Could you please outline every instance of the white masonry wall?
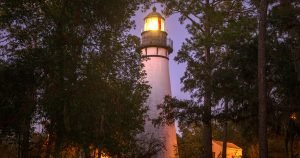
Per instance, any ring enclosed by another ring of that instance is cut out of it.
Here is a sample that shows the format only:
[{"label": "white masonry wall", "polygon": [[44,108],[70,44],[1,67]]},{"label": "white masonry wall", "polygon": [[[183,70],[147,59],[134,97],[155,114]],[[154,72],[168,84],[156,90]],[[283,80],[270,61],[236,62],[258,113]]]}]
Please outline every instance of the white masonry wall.
[{"label": "white masonry wall", "polygon": [[[157,109],[157,105],[162,103],[166,95],[171,95],[171,88],[169,70],[169,60],[167,59],[168,55],[167,49],[163,48],[150,47],[142,49],[142,53],[145,57],[146,53],[153,57],[148,57],[147,61],[143,61],[144,67],[145,72],[146,70],[147,76],[147,80],[152,88],[151,89],[151,93],[147,101],[149,108],[148,114],[151,119],[158,118],[159,112]],[[151,135],[157,139],[161,139],[164,143],[166,150],[158,154],[155,158],[173,158],[177,157],[177,147],[176,130],[174,124],[169,126],[165,125],[159,128],[156,128],[153,126],[151,121],[146,121],[145,128],[145,132]],[[158,56],[152,56],[156,54]]]}]

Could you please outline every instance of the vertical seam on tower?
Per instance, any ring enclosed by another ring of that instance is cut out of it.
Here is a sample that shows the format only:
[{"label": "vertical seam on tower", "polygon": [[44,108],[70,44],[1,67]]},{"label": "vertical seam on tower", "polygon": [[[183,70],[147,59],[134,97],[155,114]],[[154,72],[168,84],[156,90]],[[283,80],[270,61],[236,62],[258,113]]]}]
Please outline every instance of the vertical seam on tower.
[{"label": "vertical seam on tower", "polygon": [[145,49],[146,55],[147,57],[147,46]]}]

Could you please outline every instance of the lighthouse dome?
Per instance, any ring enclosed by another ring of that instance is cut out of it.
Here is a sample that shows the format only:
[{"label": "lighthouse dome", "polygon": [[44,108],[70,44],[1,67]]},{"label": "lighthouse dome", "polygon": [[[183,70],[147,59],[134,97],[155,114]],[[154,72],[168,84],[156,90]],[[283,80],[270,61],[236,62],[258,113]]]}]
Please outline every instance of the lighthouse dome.
[{"label": "lighthouse dome", "polygon": [[158,17],[164,19],[164,18],[160,13],[156,12],[156,7],[153,7],[152,10],[152,12],[147,15],[144,19],[146,19],[152,17]]}]

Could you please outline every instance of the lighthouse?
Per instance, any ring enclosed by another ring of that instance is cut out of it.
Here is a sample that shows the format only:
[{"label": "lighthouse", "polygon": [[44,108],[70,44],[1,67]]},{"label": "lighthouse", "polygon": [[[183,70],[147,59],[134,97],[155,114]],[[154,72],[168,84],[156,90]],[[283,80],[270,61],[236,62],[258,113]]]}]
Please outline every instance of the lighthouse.
[{"label": "lighthouse", "polygon": [[143,59],[144,69],[147,75],[146,74],[146,79],[151,87],[151,92],[148,99],[146,103],[149,109],[148,112],[149,120],[146,120],[144,128],[148,138],[153,138],[162,142],[164,147],[154,158],[173,158],[177,157],[177,149],[176,130],[174,124],[170,125],[163,125],[159,127],[155,127],[152,123],[151,119],[157,119],[160,111],[157,109],[157,105],[162,104],[166,95],[171,96],[171,88],[169,70],[169,55],[173,50],[173,42],[171,39],[167,39],[167,33],[165,29],[165,19],[157,12],[155,6],[152,12],[144,18],[144,26],[143,30],[141,34],[142,38],[141,43],[141,47],[142,57],[146,59],[144,61]]}]

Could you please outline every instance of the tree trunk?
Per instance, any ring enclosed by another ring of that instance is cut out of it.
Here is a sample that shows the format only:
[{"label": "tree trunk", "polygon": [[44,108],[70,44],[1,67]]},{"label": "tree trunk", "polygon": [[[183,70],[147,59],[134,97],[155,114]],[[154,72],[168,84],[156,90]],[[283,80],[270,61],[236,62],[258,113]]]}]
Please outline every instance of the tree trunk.
[{"label": "tree trunk", "polygon": [[266,95],[265,73],[266,51],[266,26],[267,6],[267,0],[262,0],[260,1],[259,14],[259,27],[258,48],[258,96],[259,106],[258,110],[259,124],[259,152],[260,158],[267,158],[268,156],[267,132],[267,126],[266,122],[267,116]]},{"label": "tree trunk", "polygon": [[101,148],[99,144],[98,149],[98,158],[101,158]]},{"label": "tree trunk", "polygon": [[[206,81],[205,80],[204,90],[205,88],[204,105],[203,128],[203,137],[204,145],[203,150],[204,148],[204,152],[203,154],[204,158],[212,158],[212,136],[211,117],[211,69],[210,50],[210,46],[208,45],[206,45],[205,55],[206,61],[205,61],[208,67],[207,73],[208,77]],[[210,33],[209,18],[210,17],[206,16],[204,22],[204,26],[205,30],[204,34],[206,34],[206,37],[210,37]],[[208,0],[206,0],[205,3],[205,8],[207,9],[211,7],[210,5],[210,1]]]},{"label": "tree trunk", "polygon": [[30,122],[29,118],[25,118],[23,123],[22,132],[22,140],[21,144],[22,142],[21,149],[21,157],[24,158],[28,158],[29,156],[29,151],[28,153],[29,148],[29,144],[30,132]]},{"label": "tree trunk", "polygon": [[204,152],[203,154],[204,158],[212,158],[212,133],[211,126],[211,122],[210,120],[206,122],[204,122],[203,131],[203,138],[204,142],[203,146],[204,144],[203,150],[204,148]]},{"label": "tree trunk", "polygon": [[17,151],[18,149],[18,158],[21,158],[21,132],[19,127],[17,136],[18,138],[18,146]]},{"label": "tree trunk", "polygon": [[53,139],[53,134],[51,130],[49,133],[49,134],[46,139],[47,143],[46,150],[46,156],[44,157],[49,158],[53,157],[51,155],[53,154],[51,154],[53,150],[52,149],[53,141],[54,137]]},{"label": "tree trunk", "polygon": [[60,158],[61,157],[60,154],[60,149],[59,144],[58,146],[55,142],[55,154],[54,152],[55,158]]},{"label": "tree trunk", "polygon": [[61,158],[61,152],[62,138],[60,135],[60,132],[56,132],[55,147],[54,146],[55,150],[54,148],[55,152],[54,150],[55,154],[54,152],[55,158]]},{"label": "tree trunk", "polygon": [[227,118],[228,106],[228,102],[225,98],[224,111],[224,113],[225,115],[223,127],[224,131],[223,140],[222,155],[222,158],[226,158],[227,152],[227,130],[228,132],[227,127],[228,129],[227,124]]},{"label": "tree trunk", "polygon": [[84,153],[84,157],[86,158],[90,158],[90,153],[89,146],[88,145],[84,145],[83,147]]},{"label": "tree trunk", "polygon": [[294,57],[295,63],[294,61],[295,70],[297,74],[297,78],[300,83],[300,53],[297,51],[295,51],[293,55],[294,55]]},{"label": "tree trunk", "polygon": [[34,109],[35,102],[34,99],[35,98],[34,94],[34,90],[30,90],[26,92],[25,91],[24,105],[23,105],[25,109],[23,112],[24,112],[24,116],[22,121],[21,124],[21,134],[22,138],[21,143],[21,157],[24,158],[29,158],[29,152],[30,142],[29,144],[31,129],[31,120]]},{"label": "tree trunk", "polygon": [[[208,73],[209,79],[206,81],[205,86],[205,90],[204,107],[205,111],[204,112],[204,116],[203,125],[204,125],[203,129],[203,133],[204,147],[203,146],[204,151],[203,156],[204,154],[204,158],[212,158],[212,136],[211,117],[211,85],[210,74],[211,70],[210,65],[208,70],[209,74]],[[209,65],[210,63],[210,47],[207,47],[206,50],[206,63]]]}]

